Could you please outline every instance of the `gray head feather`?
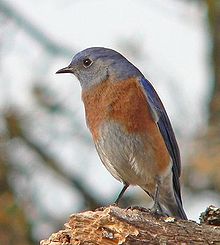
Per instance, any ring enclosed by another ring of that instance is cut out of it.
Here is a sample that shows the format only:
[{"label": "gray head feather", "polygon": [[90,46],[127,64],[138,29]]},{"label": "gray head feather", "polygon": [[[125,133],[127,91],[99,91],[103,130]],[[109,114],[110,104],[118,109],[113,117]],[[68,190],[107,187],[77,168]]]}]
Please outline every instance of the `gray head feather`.
[{"label": "gray head feather", "polygon": [[111,49],[100,47],[93,47],[84,50],[76,54],[73,58],[69,66],[67,67],[68,71],[64,68],[57,72],[58,73],[68,72],[72,73],[77,77],[80,82],[82,89],[87,89],[94,85],[109,79],[115,82],[136,76],[141,77],[143,76],[140,71],[123,56],[119,53]]}]

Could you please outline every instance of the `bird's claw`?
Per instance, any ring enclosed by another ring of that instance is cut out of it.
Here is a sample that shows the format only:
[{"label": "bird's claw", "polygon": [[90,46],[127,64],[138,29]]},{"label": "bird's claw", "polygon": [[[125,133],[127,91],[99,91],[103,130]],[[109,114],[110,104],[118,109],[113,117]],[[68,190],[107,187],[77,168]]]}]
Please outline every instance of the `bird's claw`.
[{"label": "bird's claw", "polygon": [[138,210],[142,212],[149,212],[149,209],[139,206],[130,206],[125,209],[128,210],[130,209],[131,210]]},{"label": "bird's claw", "polygon": [[155,202],[153,206],[150,210],[150,212],[157,216],[166,216],[161,208],[159,204],[156,203]]}]

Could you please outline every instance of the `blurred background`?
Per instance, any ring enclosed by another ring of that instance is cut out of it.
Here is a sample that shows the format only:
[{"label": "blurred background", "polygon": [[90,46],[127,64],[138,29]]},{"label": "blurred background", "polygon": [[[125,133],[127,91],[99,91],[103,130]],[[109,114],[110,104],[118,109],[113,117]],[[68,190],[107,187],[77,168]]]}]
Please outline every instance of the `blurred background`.
[{"label": "blurred background", "polygon": [[[200,213],[210,204],[219,205],[220,177],[220,0],[214,0],[110,0],[77,1],[67,0],[0,0],[0,244],[37,244],[42,239],[61,228],[70,214],[110,204],[114,201],[122,187],[107,171],[101,163],[97,155],[84,119],[84,110],[80,95],[80,87],[76,78],[70,75],[57,76],[55,72],[68,64],[75,53],[87,47],[96,46],[110,47],[119,51],[135,64],[153,84],[162,99],[173,124],[181,150],[183,170],[181,180],[184,206],[189,218],[198,221]],[[136,187],[130,187],[120,204],[123,208],[130,205],[142,205],[149,208],[152,203],[143,191]]]}]

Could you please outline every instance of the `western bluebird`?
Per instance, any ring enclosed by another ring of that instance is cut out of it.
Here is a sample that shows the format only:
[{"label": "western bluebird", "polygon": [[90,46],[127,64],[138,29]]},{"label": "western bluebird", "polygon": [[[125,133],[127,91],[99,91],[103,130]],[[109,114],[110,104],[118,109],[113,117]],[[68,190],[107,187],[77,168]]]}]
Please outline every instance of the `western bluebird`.
[{"label": "western bluebird", "polygon": [[115,203],[117,203],[129,185],[139,185],[154,201],[153,211],[160,213],[165,213],[183,219],[187,219],[182,204],[179,179],[181,170],[181,163],[179,149],[170,121],[163,105],[158,95],[152,85],[137,68],[119,53],[113,50],[101,47],[93,47],[84,50],[76,54],[73,58],[69,66],[59,70],[55,73],[72,73],[79,79],[82,89],[82,99],[84,103],[87,125],[91,132],[95,146],[101,160],[109,172],[118,180],[122,182],[124,186]]}]

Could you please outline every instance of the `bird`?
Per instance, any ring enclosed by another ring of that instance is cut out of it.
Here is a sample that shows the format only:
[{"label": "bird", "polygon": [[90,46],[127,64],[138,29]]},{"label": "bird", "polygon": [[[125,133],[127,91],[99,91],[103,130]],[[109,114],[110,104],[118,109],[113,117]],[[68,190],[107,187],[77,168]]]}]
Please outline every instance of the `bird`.
[{"label": "bird", "polygon": [[76,76],[80,83],[82,91],[81,97],[84,104],[86,121],[88,127],[92,135],[95,147],[100,158],[103,164],[113,177],[122,183],[123,187],[115,202],[117,205],[129,186],[138,186],[146,192],[153,200],[153,206],[151,210],[156,214],[173,216],[179,219],[187,220],[186,214],[183,208],[180,185],[181,163],[180,152],[176,138],[170,120],[158,94],[151,83],[145,77],[140,70],[121,54],[113,49],[101,47],[91,47],[81,51],[75,55],[69,65],[57,71],[56,74],[66,73],[70,73]]}]

